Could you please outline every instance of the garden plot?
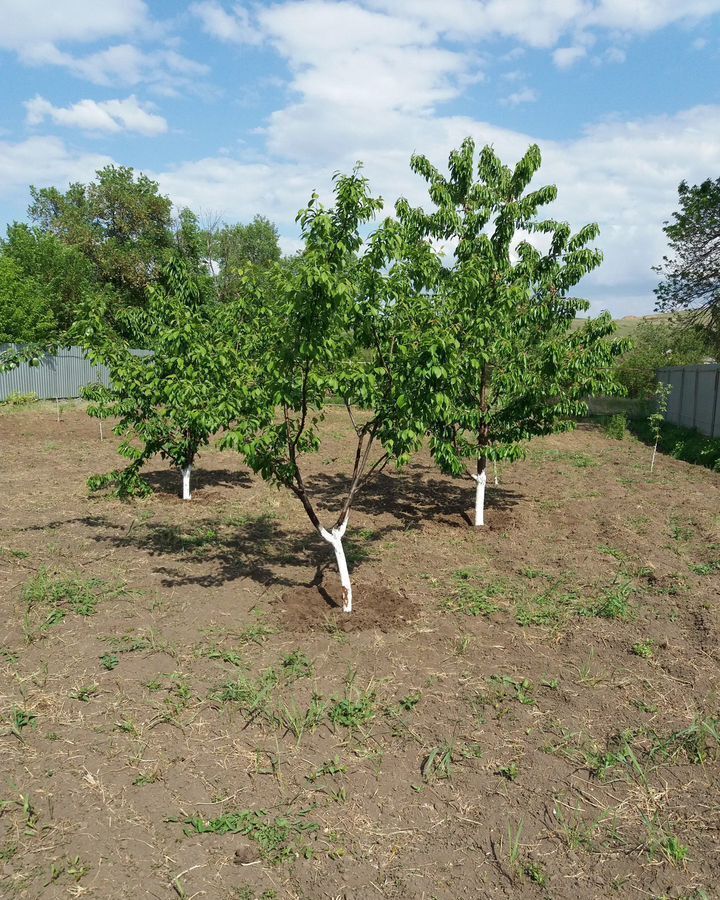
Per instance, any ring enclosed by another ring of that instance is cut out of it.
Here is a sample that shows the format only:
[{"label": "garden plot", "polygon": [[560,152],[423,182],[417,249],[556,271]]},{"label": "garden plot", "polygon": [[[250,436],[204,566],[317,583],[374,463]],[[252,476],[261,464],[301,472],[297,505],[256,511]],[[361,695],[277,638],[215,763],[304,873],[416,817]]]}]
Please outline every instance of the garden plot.
[{"label": "garden plot", "polygon": [[[649,477],[650,450],[634,439],[612,440],[593,427],[531,442],[527,460],[500,466],[500,485],[488,485],[486,527],[471,528],[474,484],[442,476],[424,454],[402,472],[385,471],[358,497],[344,542],[355,588],[353,614],[343,614],[332,549],[308,529],[300,502],[252,477],[233,452],[205,451],[197,462],[192,504],[177,497],[177,477],[158,461],[148,472],[155,495],[132,503],[87,496],[86,477],[115,466],[116,439],[104,440],[82,410],[35,408],[0,414],[2,505],[0,509],[0,894],[9,897],[363,898],[550,897],[713,897],[720,876],[717,854],[719,788],[720,476],[662,456]],[[335,508],[352,452],[339,410],[330,412],[308,486],[322,511]]]}]

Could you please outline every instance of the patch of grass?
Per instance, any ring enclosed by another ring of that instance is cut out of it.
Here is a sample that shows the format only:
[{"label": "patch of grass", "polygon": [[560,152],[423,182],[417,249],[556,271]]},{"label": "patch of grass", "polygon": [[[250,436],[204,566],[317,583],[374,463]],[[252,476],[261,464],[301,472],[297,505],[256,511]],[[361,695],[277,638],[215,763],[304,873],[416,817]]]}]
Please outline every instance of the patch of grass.
[{"label": "patch of grass", "polygon": [[256,679],[239,674],[235,680],[229,681],[212,691],[209,695],[211,699],[224,703],[233,703],[238,705],[246,716],[252,719],[263,713],[268,719],[272,718],[269,708],[269,701],[273,691],[278,683],[278,676],[274,669],[269,668]]},{"label": "patch of grass", "polygon": [[289,731],[293,734],[299,744],[305,732],[313,732],[321,724],[327,712],[328,705],[319,694],[313,693],[307,710],[300,710],[295,704],[287,704],[276,707],[272,716]]},{"label": "patch of grass", "polygon": [[720,747],[720,719],[709,717],[697,717],[687,728],[672,732],[664,737],[653,733],[649,755],[651,759],[661,758],[665,760],[674,761],[680,754],[693,764],[701,764],[710,759],[717,758]]},{"label": "patch of grass", "polygon": [[693,564],[688,568],[695,574],[702,576],[710,575],[720,571],[720,560],[718,560],[708,563]]},{"label": "patch of grass", "polygon": [[504,594],[505,587],[499,583],[476,583],[486,577],[466,570],[460,570],[453,575],[456,586],[452,594],[442,602],[442,608],[455,613],[460,613],[470,616],[489,616],[501,608],[493,601]]},{"label": "patch of grass", "polygon": [[628,417],[623,414],[616,414],[611,416],[604,424],[603,429],[605,434],[610,438],[617,440],[624,440],[628,426]]},{"label": "patch of grass", "polygon": [[622,582],[607,588],[600,597],[588,604],[582,611],[583,615],[608,619],[616,619],[625,620],[629,618],[631,611],[629,600],[634,588],[630,582]]},{"label": "patch of grass", "polygon": [[116,654],[106,653],[100,657],[100,662],[102,667],[108,671],[111,671],[117,667],[119,663],[119,658]]},{"label": "patch of grass", "polygon": [[332,698],[328,716],[330,720],[334,725],[350,729],[357,729],[373,720],[376,714],[374,692],[359,693],[357,699],[353,700],[348,697],[342,699]]},{"label": "patch of grass", "polygon": [[281,666],[281,670],[284,677],[289,683],[303,678],[308,678],[312,676],[314,672],[314,664],[302,650],[294,650],[282,659]]},{"label": "patch of grass", "polygon": [[595,458],[587,454],[579,453],[575,453],[571,455],[572,464],[576,467],[581,468],[588,468],[597,466],[599,463]]},{"label": "patch of grass", "polygon": [[78,700],[82,702],[87,702],[98,694],[100,689],[98,684],[96,683],[90,685],[78,688],[70,693],[71,698]]},{"label": "patch of grass", "polygon": [[517,780],[520,772],[518,764],[515,761],[508,764],[497,769],[495,773],[508,781],[513,782]]},{"label": "patch of grass", "polygon": [[421,765],[421,773],[423,781],[427,783],[437,780],[450,780],[452,773],[453,756],[455,752],[455,745],[453,741],[448,741],[432,748],[424,758]]},{"label": "patch of grass", "polygon": [[25,623],[24,628],[27,641],[31,642],[40,634],[46,633],[50,628],[61,623],[69,612],[79,616],[86,617],[94,615],[101,600],[111,596],[117,596],[125,592],[123,588],[113,587],[102,579],[76,576],[60,577],[51,576],[44,566],[37,574],[27,581],[22,590],[22,599],[25,605]]},{"label": "patch of grass", "polygon": [[535,596],[522,598],[516,605],[515,616],[517,624],[524,627],[531,626],[538,626],[550,628],[562,627],[577,610],[580,602],[577,593],[559,590],[559,583],[555,582]]},{"label": "patch of grass", "polygon": [[654,642],[650,640],[635,642],[630,649],[632,654],[644,659],[652,659],[654,654],[653,650]]},{"label": "patch of grass", "polygon": [[275,864],[295,859],[301,855],[306,856],[312,855],[308,848],[295,846],[296,838],[318,831],[319,825],[305,819],[308,811],[303,811],[293,818],[279,817],[274,819],[262,810],[245,810],[235,813],[229,813],[212,820],[207,820],[199,816],[184,819],[184,824],[189,826],[193,833],[202,834],[210,833],[219,835],[234,834],[244,835],[256,844],[262,858]]},{"label": "patch of grass", "polygon": [[535,705],[536,702],[532,695],[534,688],[531,682],[525,678],[518,680],[506,675],[494,675],[489,677],[488,681],[497,687],[495,692],[497,700],[513,699],[524,705]]}]

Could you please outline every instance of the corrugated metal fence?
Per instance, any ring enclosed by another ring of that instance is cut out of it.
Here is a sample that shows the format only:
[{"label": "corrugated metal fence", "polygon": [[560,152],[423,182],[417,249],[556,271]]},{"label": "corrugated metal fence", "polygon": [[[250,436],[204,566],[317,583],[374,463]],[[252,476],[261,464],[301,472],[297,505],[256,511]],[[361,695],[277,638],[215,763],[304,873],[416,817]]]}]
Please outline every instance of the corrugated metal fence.
[{"label": "corrugated metal fence", "polygon": [[712,437],[720,436],[720,364],[705,364],[662,368],[657,371],[658,380],[673,387],[668,402],[666,420],[690,428],[695,428],[702,433]]},{"label": "corrugated metal fence", "polygon": [[[0,403],[14,393],[25,394],[34,393],[41,399],[63,399],[79,397],[81,389],[89,384],[100,383],[109,387],[109,372],[104,366],[93,366],[85,357],[81,347],[70,347],[59,350],[56,354],[44,356],[37,367],[24,363],[7,373],[0,373]],[[149,355],[149,351],[133,349],[132,353],[139,356]],[[0,352],[16,345],[0,345]]]}]

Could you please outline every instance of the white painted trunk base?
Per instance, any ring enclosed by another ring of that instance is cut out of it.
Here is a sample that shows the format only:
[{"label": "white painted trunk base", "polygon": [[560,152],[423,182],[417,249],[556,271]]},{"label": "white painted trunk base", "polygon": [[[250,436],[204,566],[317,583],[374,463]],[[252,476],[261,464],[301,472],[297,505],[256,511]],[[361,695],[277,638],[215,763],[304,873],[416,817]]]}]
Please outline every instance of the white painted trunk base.
[{"label": "white painted trunk base", "polygon": [[475,518],[474,523],[475,527],[479,527],[484,526],[484,510],[485,490],[487,479],[487,475],[484,470],[481,474],[472,476],[476,483],[475,512]]},{"label": "white painted trunk base", "polygon": [[190,486],[191,480],[192,465],[181,468],[182,480],[182,500],[191,500],[191,490]]},{"label": "white painted trunk base", "polygon": [[342,539],[345,533],[348,520],[347,515],[342,524],[328,532],[325,528],[320,527],[320,534],[333,548],[335,555],[342,589],[343,603],[343,612],[351,613],[352,609],[352,588],[344,550],[342,543]]}]

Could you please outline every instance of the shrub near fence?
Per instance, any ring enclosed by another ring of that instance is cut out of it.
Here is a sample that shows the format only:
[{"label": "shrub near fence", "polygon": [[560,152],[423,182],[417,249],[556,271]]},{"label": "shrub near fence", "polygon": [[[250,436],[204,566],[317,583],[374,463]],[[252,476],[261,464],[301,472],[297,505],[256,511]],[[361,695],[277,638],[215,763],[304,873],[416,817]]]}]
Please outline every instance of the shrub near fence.
[{"label": "shrub near fence", "polygon": [[[28,363],[23,363],[11,371],[0,374],[0,402],[4,401],[13,394],[35,394],[40,399],[67,399],[79,397],[83,387],[97,382],[109,387],[109,372],[104,366],[94,366],[85,357],[81,348],[77,347],[60,348],[57,353],[44,355],[37,366],[32,366]],[[131,350],[133,354],[140,356],[150,355],[148,350]],[[0,352],[14,348],[19,349],[18,345],[0,345]]]}]

